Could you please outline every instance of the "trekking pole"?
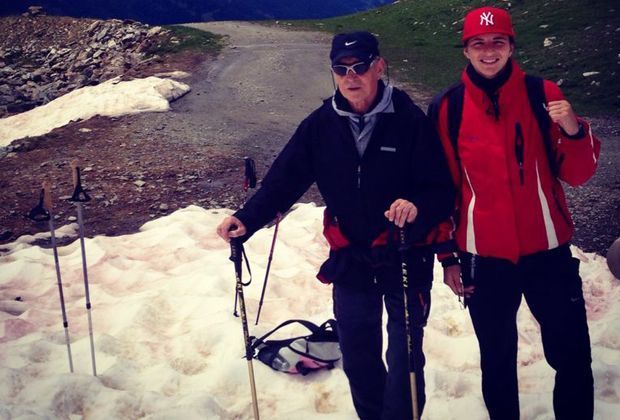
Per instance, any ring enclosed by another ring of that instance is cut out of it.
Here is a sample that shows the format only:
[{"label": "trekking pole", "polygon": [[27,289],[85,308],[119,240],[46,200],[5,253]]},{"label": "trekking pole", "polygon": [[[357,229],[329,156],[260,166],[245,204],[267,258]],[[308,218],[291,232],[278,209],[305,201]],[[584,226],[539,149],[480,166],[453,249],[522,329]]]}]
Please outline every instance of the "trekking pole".
[{"label": "trekking pole", "polygon": [[[254,160],[251,158],[246,156],[244,159],[244,176],[243,189],[246,194],[246,201],[247,199],[247,195],[248,189],[256,187],[257,182],[257,178],[255,164]],[[236,292],[235,293],[234,307],[233,314],[236,317],[240,316],[237,311],[238,303],[238,296]]]},{"label": "trekking pole", "polygon": [[419,420],[419,410],[417,396],[417,392],[416,375],[414,365],[412,361],[413,347],[413,342],[410,327],[412,322],[408,308],[408,291],[409,287],[408,280],[408,269],[406,261],[406,255],[408,249],[405,238],[405,228],[400,228],[398,232],[399,234],[399,251],[401,255],[401,265],[403,289],[403,294],[405,317],[405,324],[407,339],[407,345],[408,365],[410,386],[412,405],[413,420]]},{"label": "trekking pole", "polygon": [[245,172],[244,181],[244,191],[247,192],[249,188],[255,188],[257,184],[257,177],[256,172],[255,163],[253,159],[249,157],[244,157]]},{"label": "trekking pole", "polygon": [[248,371],[250,383],[253,407],[254,419],[259,420],[259,415],[255,381],[252,361],[253,359],[253,351],[251,347],[244,296],[242,288],[250,283],[242,283],[242,257],[244,253],[241,241],[237,238],[230,238],[231,253],[230,259],[234,264],[236,283],[236,294],[239,299],[239,304],[241,315],[245,347],[245,356],[248,366]]},{"label": "trekking pole", "polygon": [[270,251],[268,258],[268,261],[266,269],[265,276],[260,298],[259,303],[255,325],[258,325],[260,315],[263,304],[266,288],[274,251],[277,236],[278,232],[279,224],[281,218],[281,214],[279,212],[276,217],[276,220],[274,234],[272,240]]},{"label": "trekking pole", "polygon": [[73,195],[69,200],[75,203],[77,208],[77,216],[78,220],[81,249],[83,274],[85,291],[86,308],[87,310],[92,363],[93,375],[97,376],[96,370],[95,351],[93,332],[91,311],[91,307],[87,268],[84,235],[84,227],[82,209],[82,203],[90,201],[90,197],[82,187],[81,182],[80,169],[77,160],[73,160],[71,163],[72,174],[74,189]]},{"label": "trekking pole", "polygon": [[50,232],[57,280],[57,284],[59,293],[64,332],[68,355],[70,372],[74,373],[67,316],[65,306],[64,296],[60,268],[56,242],[54,225],[53,220],[50,185],[47,181],[43,182],[38,205],[31,210],[28,216],[32,220],[37,222],[42,221],[48,221]]}]

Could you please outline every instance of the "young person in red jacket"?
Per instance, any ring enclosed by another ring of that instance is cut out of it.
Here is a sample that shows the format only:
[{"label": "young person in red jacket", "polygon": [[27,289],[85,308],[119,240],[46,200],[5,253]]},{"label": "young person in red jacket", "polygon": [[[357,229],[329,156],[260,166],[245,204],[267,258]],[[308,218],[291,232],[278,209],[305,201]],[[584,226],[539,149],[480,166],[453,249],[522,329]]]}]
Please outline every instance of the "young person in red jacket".
[{"label": "young person in red jacket", "polygon": [[458,191],[452,229],[444,229],[454,240],[457,252],[440,254],[439,258],[444,266],[444,281],[457,295],[464,295],[480,346],[483,396],[491,419],[520,419],[517,377],[517,358],[518,338],[516,315],[523,296],[540,325],[545,357],[556,373],[553,401],[556,419],[591,419],[593,415],[593,382],[589,336],[581,281],[578,270],[579,261],[571,256],[569,244],[573,229],[560,179],[574,186],[586,182],[595,171],[600,145],[585,121],[578,118],[556,84],[546,80],[542,83],[550,124],[550,145],[546,144],[526,90],[525,75],[513,59],[515,37],[509,14],[503,9],[483,7],[466,14],[462,37],[465,57],[470,61],[461,75],[464,88],[461,119],[456,146],[450,136],[448,94],[436,98],[429,112],[436,116],[438,130],[450,163],[450,170]]}]

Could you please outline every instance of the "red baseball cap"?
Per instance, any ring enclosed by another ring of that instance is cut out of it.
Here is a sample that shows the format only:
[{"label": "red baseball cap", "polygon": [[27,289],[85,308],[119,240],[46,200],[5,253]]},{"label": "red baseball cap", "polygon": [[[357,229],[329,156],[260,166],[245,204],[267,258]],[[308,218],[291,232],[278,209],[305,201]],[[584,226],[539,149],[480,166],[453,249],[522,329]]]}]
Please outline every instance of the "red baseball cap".
[{"label": "red baseball cap", "polygon": [[466,15],[463,28],[462,41],[465,44],[468,39],[478,35],[490,33],[497,33],[507,35],[514,38],[515,36],[509,13],[503,9],[491,7],[481,7],[471,11]]}]

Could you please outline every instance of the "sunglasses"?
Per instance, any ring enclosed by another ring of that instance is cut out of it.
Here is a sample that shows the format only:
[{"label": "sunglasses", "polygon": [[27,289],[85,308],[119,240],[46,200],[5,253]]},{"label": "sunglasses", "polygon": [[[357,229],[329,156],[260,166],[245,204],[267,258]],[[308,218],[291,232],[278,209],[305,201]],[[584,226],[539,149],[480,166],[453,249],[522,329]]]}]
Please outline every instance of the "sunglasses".
[{"label": "sunglasses", "polygon": [[369,62],[363,61],[355,63],[351,65],[337,64],[339,65],[332,65],[332,71],[339,76],[346,76],[350,70],[354,74],[358,75],[362,75],[366,73],[370,68],[374,62],[374,60]]}]

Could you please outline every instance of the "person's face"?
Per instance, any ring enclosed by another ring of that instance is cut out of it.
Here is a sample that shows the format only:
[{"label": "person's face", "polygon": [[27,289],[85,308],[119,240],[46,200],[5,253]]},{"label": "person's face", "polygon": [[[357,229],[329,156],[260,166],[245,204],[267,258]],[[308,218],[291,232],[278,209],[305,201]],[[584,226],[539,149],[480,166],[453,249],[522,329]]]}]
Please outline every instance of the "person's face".
[{"label": "person's face", "polygon": [[[333,71],[334,77],[339,90],[342,94],[352,105],[355,109],[355,104],[366,103],[370,105],[376,96],[377,90],[377,83],[383,72],[385,64],[384,60],[380,56],[372,61],[366,72],[362,74],[356,74],[353,70],[348,69],[345,75],[339,75]],[[346,65],[350,66],[361,61],[354,57],[346,57],[338,61],[338,64]]]},{"label": "person's face", "polygon": [[468,40],[464,49],[464,54],[478,73],[484,77],[489,79],[495,77],[505,66],[514,51],[514,46],[510,43],[510,38],[506,35],[492,33],[475,36]]}]

